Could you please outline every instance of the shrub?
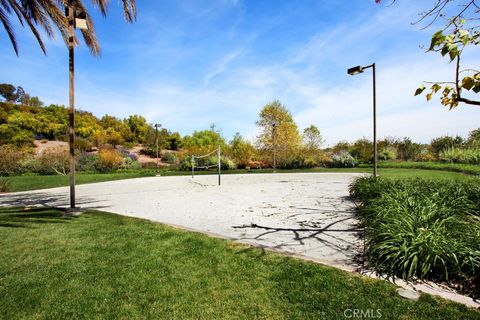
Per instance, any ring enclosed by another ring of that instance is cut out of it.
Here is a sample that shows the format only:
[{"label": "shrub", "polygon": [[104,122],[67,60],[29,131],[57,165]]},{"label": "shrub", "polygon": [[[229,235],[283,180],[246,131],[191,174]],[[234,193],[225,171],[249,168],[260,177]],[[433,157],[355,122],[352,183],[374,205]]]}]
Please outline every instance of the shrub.
[{"label": "shrub", "polygon": [[221,169],[224,170],[232,170],[236,169],[236,165],[233,160],[229,159],[228,157],[222,156],[221,159]]},{"label": "shrub", "polygon": [[79,171],[95,171],[97,163],[98,157],[97,155],[91,153],[83,152],[76,159],[76,169]]},{"label": "shrub", "polygon": [[93,145],[90,141],[87,140],[76,136],[74,144],[75,148],[75,149],[81,152],[87,152],[92,151]]},{"label": "shrub", "polygon": [[59,174],[64,175],[69,172],[69,156],[68,151],[62,148],[58,147],[57,148],[47,149],[42,153],[38,155],[24,158],[19,164],[22,172],[27,172],[36,174],[45,175]]},{"label": "shrub", "polygon": [[368,265],[383,273],[399,276],[405,279],[428,279],[446,281],[453,279],[467,286],[479,280],[480,266],[480,179],[462,182],[456,181],[433,181],[421,179],[410,179],[394,180],[370,177],[357,179],[350,187],[351,194],[360,204],[358,212],[366,228],[366,256]]},{"label": "shrub", "polygon": [[170,152],[166,152],[162,154],[161,157],[164,162],[171,164],[176,164],[178,163],[178,159],[175,153]]},{"label": "shrub", "polygon": [[0,193],[3,192],[8,192],[9,190],[9,180],[3,177],[0,177]]},{"label": "shrub", "polygon": [[431,152],[427,151],[423,152],[421,152],[421,153],[415,156],[415,161],[426,162],[431,162],[436,160],[436,158]]},{"label": "shrub", "polygon": [[480,164],[480,149],[476,148],[469,149],[459,148],[449,148],[444,150],[439,154],[439,158],[442,162],[455,163],[472,164],[476,164],[476,165]]},{"label": "shrub", "polygon": [[98,154],[98,159],[96,164],[96,168],[97,170],[102,172],[106,172],[118,169],[122,166],[123,162],[123,158],[122,157],[117,150],[116,150],[112,148],[105,148],[101,150],[100,150]]},{"label": "shrub", "polygon": [[396,159],[397,155],[396,149],[392,147],[386,147],[382,149],[381,149],[379,153],[378,154],[378,159],[383,161],[394,160]]},{"label": "shrub", "polygon": [[27,153],[20,149],[14,146],[10,145],[0,146],[0,176],[14,175],[21,173],[23,169],[20,163],[27,158]]},{"label": "shrub", "polygon": [[340,151],[340,152],[333,155],[332,158],[332,166],[335,167],[354,167],[358,164],[357,163],[356,159],[349,153],[345,151]]},{"label": "shrub", "polygon": [[130,157],[126,157],[124,158],[123,159],[122,168],[127,169],[140,169],[141,167],[141,165],[139,161],[136,161],[134,160]]}]

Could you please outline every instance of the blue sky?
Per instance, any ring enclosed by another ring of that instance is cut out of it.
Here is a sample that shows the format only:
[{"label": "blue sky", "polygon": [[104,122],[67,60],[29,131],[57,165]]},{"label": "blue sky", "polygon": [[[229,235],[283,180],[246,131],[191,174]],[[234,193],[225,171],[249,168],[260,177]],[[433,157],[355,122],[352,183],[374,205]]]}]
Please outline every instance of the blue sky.
[{"label": "blue sky", "polygon": [[[378,136],[408,136],[418,141],[427,142],[433,137],[445,134],[465,134],[479,126],[480,107],[463,106],[451,111],[441,106],[437,99],[427,103],[423,97],[413,97],[414,90],[424,80],[448,80],[452,78],[453,66],[433,54],[426,54],[420,45],[428,43],[435,26],[423,31],[419,25],[411,25],[420,11],[427,9],[432,1],[398,1],[394,6],[376,5],[373,0],[326,1],[312,0],[292,1],[200,0],[137,1],[138,21],[131,25],[125,23],[117,1],[113,1],[107,19],[95,15],[97,35],[103,51],[100,58],[94,58],[83,44],[76,50],[76,106],[100,116],[107,113],[123,118],[130,114],[141,114],[151,123],[160,123],[171,130],[185,134],[208,128],[213,122],[228,140],[238,131],[252,140],[256,134],[255,122],[262,106],[274,99],[280,100],[291,111],[301,130],[311,124],[318,126],[329,144],[339,141],[371,136],[371,70],[354,77],[346,75],[347,67],[377,63],[378,118]],[[46,103],[68,104],[68,76],[67,51],[60,39],[47,41],[47,56],[43,55],[29,32],[17,26],[16,31],[20,44],[20,57],[16,57],[3,30],[0,34],[0,81],[22,86],[32,95],[37,95]],[[478,49],[473,47],[464,58],[465,68],[479,60]]]}]

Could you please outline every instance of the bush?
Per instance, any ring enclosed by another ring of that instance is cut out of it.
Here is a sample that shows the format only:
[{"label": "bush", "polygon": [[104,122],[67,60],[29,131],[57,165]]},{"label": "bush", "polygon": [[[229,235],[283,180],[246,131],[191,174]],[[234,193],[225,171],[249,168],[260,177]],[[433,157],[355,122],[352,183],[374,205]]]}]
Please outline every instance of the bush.
[{"label": "bush", "polygon": [[416,179],[394,180],[370,177],[357,179],[350,187],[351,194],[360,204],[358,212],[366,228],[366,253],[367,263],[378,271],[391,275],[399,276],[405,279],[427,279],[445,281],[453,279],[467,286],[479,281],[480,259],[480,179],[473,179],[465,182]]},{"label": "bush", "polygon": [[164,162],[171,164],[176,164],[178,163],[178,159],[175,153],[170,152],[166,152],[162,154],[161,157]]},{"label": "bush", "polygon": [[96,168],[97,170],[102,172],[106,172],[119,169],[122,165],[123,163],[123,159],[119,152],[116,150],[112,148],[106,148],[99,151],[98,155],[98,159],[96,164]]},{"label": "bush", "polygon": [[84,152],[88,152],[92,151],[93,145],[91,142],[85,139],[78,137],[76,137],[75,140],[74,144],[76,152],[77,151]]},{"label": "bush", "polygon": [[43,153],[37,156],[36,160],[37,160],[39,165],[36,171],[31,171],[42,175],[59,174],[66,175],[69,171],[69,153],[66,149],[59,147],[56,148],[48,149]]},{"label": "bush", "polygon": [[27,172],[42,175],[48,175],[59,174],[64,175],[69,172],[69,156],[68,151],[62,148],[55,148],[51,149],[48,149],[44,152],[38,155],[25,158],[19,163],[22,172]]},{"label": "bush", "polygon": [[83,152],[77,157],[76,162],[76,170],[81,171],[95,171],[97,163],[98,157],[97,155],[91,153]]},{"label": "bush", "polygon": [[386,147],[382,149],[381,149],[379,153],[378,154],[378,159],[383,161],[394,160],[396,159],[397,155],[396,149],[392,147]]},{"label": "bush", "polygon": [[3,192],[8,192],[9,190],[9,180],[3,177],[0,177],[0,193]]},{"label": "bush", "polygon": [[340,151],[340,152],[333,155],[332,157],[332,161],[331,165],[334,167],[354,167],[358,164],[357,163],[356,159],[349,153],[345,151]]},{"label": "bush", "polygon": [[427,151],[423,152],[422,152],[415,157],[415,161],[426,162],[432,162],[436,160],[436,158],[431,152]]},{"label": "bush", "polygon": [[126,157],[124,158],[123,159],[122,168],[125,169],[141,169],[141,165],[139,161],[134,160],[130,157]]},{"label": "bush", "polygon": [[439,157],[440,161],[444,162],[453,163],[471,164],[480,165],[480,149],[476,148],[475,149],[453,148],[449,148],[440,152]]},{"label": "bush", "polygon": [[4,176],[13,175],[21,173],[23,169],[20,163],[27,158],[27,153],[20,149],[11,145],[5,145],[0,147],[0,176]]}]

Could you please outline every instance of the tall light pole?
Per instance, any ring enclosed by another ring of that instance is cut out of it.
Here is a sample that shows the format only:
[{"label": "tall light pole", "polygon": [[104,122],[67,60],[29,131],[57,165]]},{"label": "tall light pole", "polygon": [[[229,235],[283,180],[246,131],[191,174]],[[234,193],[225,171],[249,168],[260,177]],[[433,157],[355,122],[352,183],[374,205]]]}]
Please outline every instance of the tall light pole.
[{"label": "tall light pole", "polygon": [[158,128],[161,127],[161,124],[155,124],[156,136],[156,173],[158,176],[159,172],[159,147],[158,132]]},{"label": "tall light pole", "polygon": [[350,75],[354,75],[359,74],[364,72],[364,69],[372,68],[373,72],[373,145],[374,161],[374,165],[373,176],[376,177],[377,175],[378,153],[377,146],[376,113],[376,67],[374,62],[373,64],[366,66],[358,66],[348,69],[347,72]]},{"label": "tall light pole", "polygon": [[272,123],[272,134],[273,152],[273,170],[275,173],[276,169],[276,131],[277,123],[278,122],[274,121]]},{"label": "tall light pole", "polygon": [[75,27],[82,29],[88,29],[86,21],[86,15],[84,11],[78,10],[73,6],[71,0],[66,7],[66,15],[68,22],[68,38],[69,60],[69,128],[68,132],[69,136],[70,172],[70,208],[75,209],[75,133],[74,129],[75,125],[74,88],[74,63]]}]

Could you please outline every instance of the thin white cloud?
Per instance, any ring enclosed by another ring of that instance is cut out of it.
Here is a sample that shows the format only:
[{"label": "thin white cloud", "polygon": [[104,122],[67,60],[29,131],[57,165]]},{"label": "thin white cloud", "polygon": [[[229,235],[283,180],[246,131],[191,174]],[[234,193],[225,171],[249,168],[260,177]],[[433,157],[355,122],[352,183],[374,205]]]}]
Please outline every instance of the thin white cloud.
[{"label": "thin white cloud", "polygon": [[221,59],[215,66],[212,71],[208,72],[204,80],[204,87],[208,87],[211,80],[217,76],[221,75],[223,73],[227,70],[228,65],[237,58],[243,54],[244,50],[240,49],[238,49],[228,54]]}]

